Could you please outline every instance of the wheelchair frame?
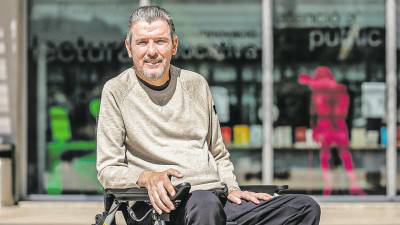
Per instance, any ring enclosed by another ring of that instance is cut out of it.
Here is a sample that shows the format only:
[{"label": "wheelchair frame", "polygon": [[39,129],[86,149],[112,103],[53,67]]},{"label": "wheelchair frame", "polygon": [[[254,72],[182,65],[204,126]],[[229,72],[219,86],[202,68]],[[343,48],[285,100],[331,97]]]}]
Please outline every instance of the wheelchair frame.
[{"label": "wheelchair frame", "polygon": [[[115,225],[115,215],[118,210],[122,212],[127,225],[131,225],[146,219],[150,214],[154,225],[164,225],[170,220],[170,216],[167,212],[160,215],[153,208],[147,211],[144,216],[139,219],[129,205],[129,202],[133,201],[138,202],[144,202],[151,205],[146,188],[130,188],[126,189],[106,189],[104,195],[104,203],[105,211],[101,214],[97,214],[95,218],[95,225]],[[288,185],[246,185],[240,186],[241,190],[267,193],[275,196],[288,189]],[[176,186],[177,195],[183,195],[172,201],[177,208],[181,202],[185,200],[189,194],[190,184],[184,183]],[[236,225],[236,223],[230,221],[225,225]],[[227,188],[221,191],[225,192],[225,196],[227,196]]]}]

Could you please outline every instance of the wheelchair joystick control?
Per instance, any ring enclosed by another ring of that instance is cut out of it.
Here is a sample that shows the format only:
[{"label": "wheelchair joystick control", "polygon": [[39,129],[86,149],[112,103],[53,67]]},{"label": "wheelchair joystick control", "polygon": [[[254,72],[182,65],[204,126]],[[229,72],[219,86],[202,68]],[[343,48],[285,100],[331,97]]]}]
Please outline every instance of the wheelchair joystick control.
[{"label": "wheelchair joystick control", "polygon": [[[175,191],[176,192],[174,196],[170,197],[170,199],[173,203],[176,209],[180,204],[180,203],[188,199],[189,195],[189,192],[191,188],[191,185],[188,183],[184,182],[179,184],[174,187]],[[153,210],[153,220],[155,221],[154,225],[163,225],[163,222],[166,221],[170,221],[170,214],[168,213],[163,213],[160,215]]]},{"label": "wheelchair joystick control", "polygon": [[181,201],[183,201],[187,199],[189,195],[189,193],[191,186],[189,183],[185,182],[179,184],[174,187],[175,189],[176,194],[170,198],[172,202]]}]

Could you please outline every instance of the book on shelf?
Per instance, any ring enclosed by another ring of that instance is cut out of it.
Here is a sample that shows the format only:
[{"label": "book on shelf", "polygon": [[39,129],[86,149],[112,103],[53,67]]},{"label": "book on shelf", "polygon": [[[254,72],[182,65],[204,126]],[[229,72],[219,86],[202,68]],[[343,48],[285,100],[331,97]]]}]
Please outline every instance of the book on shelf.
[{"label": "book on shelf", "polygon": [[222,126],[224,127],[221,127],[221,132],[224,144],[226,145],[230,145],[231,143],[232,135],[232,131],[231,127],[226,126]]},{"label": "book on shelf", "polygon": [[366,145],[366,129],[364,128],[352,128],[351,131],[351,146],[356,148],[365,147]]},{"label": "book on shelf", "polygon": [[316,148],[320,147],[319,143],[316,142],[313,137],[313,130],[311,129],[307,129],[306,132],[306,144],[307,146],[312,148]]},{"label": "book on shelf", "polygon": [[369,147],[376,147],[378,146],[379,138],[379,131],[377,130],[368,130],[366,133],[366,145]]},{"label": "book on shelf", "polygon": [[291,147],[292,145],[292,128],[289,126],[279,126],[275,128],[274,127],[273,136],[273,146],[276,147]]},{"label": "book on shelf", "polygon": [[251,125],[250,128],[250,144],[253,146],[260,146],[260,148],[263,144],[263,134],[262,125],[258,124],[254,125]]},{"label": "book on shelf", "polygon": [[385,127],[381,127],[380,132],[380,143],[382,146],[386,146],[387,144],[387,128]]},{"label": "book on shelf", "polygon": [[298,143],[305,143],[306,141],[306,132],[307,128],[305,127],[296,127],[295,130],[295,142]]},{"label": "book on shelf", "polygon": [[249,127],[250,126],[241,124],[242,125],[235,125],[233,128],[234,137],[233,142],[236,145],[248,145],[250,142],[250,132]]}]

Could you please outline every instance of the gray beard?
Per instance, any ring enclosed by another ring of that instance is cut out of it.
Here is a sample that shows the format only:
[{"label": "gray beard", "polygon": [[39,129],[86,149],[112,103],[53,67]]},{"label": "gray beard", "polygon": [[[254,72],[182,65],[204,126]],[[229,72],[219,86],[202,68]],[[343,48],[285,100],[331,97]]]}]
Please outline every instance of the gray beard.
[{"label": "gray beard", "polygon": [[152,80],[156,80],[160,79],[163,75],[165,70],[165,68],[164,68],[158,72],[146,72],[146,70],[143,70],[143,76],[147,78],[148,79]]}]

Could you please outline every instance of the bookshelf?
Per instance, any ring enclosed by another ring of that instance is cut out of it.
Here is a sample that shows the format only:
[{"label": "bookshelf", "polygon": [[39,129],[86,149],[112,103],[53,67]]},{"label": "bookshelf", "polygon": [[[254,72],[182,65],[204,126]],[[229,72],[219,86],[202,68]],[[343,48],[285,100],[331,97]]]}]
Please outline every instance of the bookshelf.
[{"label": "bookshelf", "polygon": [[[309,150],[314,151],[319,151],[321,147],[317,146],[308,146],[310,147],[304,146],[300,147],[298,146],[292,145],[294,146],[273,146],[274,151],[305,151]],[[262,150],[262,146],[256,145],[241,145],[229,144],[231,145],[226,145],[226,148],[230,151],[260,151]],[[351,146],[349,147],[350,151],[380,151],[385,152],[386,148],[386,146]],[[398,146],[398,150],[400,150],[400,146]]]}]

